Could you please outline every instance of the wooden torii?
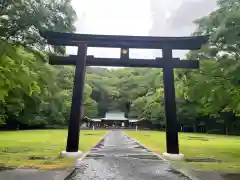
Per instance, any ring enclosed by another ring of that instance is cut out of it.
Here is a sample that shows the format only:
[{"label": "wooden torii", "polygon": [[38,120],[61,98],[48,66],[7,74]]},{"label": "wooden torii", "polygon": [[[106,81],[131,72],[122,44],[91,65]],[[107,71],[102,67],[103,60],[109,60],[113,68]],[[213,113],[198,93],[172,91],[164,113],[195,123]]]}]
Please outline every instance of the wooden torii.
[{"label": "wooden torii", "polygon": [[[104,35],[91,35],[85,34],[65,33],[45,31],[40,33],[47,41],[49,45],[70,46],[78,46],[78,51],[77,55],[63,56],[50,56],[49,63],[53,65],[72,65],[76,66],[71,108],[70,119],[68,129],[68,135],[66,152],[70,153],[78,152],[79,145],[80,123],[83,117],[83,97],[85,73],[86,66],[106,66],[129,67],[163,68],[164,97],[165,105],[166,131],[167,154],[179,155],[178,130],[178,123],[176,113],[175,88],[174,85],[174,75],[173,68],[184,68],[195,69],[199,68],[199,61],[195,60],[182,60],[172,57],[172,52],[174,49],[183,50],[195,50],[200,49],[202,45],[208,41],[208,36],[175,37],[160,37],[138,36],[126,36]],[[108,47],[121,48],[121,54],[120,58],[97,58],[93,56],[87,56],[87,47]],[[129,59],[129,48],[156,49],[162,49],[162,58],[150,59]]]}]

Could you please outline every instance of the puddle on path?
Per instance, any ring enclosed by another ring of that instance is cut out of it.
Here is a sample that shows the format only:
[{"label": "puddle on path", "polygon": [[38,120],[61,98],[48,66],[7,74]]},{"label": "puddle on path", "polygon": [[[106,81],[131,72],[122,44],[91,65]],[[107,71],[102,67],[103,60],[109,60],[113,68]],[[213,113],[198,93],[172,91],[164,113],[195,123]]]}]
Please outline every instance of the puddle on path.
[{"label": "puddle on path", "polygon": [[139,159],[154,160],[161,160],[158,156],[154,155],[124,155],[122,156],[117,156],[120,157],[126,157]]},{"label": "puddle on path", "polygon": [[103,154],[90,154],[85,158],[91,158],[95,159],[100,158],[109,157],[113,156],[111,157],[126,158],[132,158],[146,160],[161,160],[161,158],[157,157],[159,156],[148,154],[131,154],[117,155],[111,154],[113,155]]},{"label": "puddle on path", "polygon": [[105,155],[101,154],[90,154],[85,157],[87,158],[94,158],[107,157]]}]

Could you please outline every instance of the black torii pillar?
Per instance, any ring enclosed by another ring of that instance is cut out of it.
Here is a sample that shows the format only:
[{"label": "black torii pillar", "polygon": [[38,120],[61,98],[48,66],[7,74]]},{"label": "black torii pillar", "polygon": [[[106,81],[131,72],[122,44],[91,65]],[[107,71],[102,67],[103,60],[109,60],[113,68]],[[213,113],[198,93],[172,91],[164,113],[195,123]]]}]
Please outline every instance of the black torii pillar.
[{"label": "black torii pillar", "polygon": [[73,88],[72,101],[70,117],[68,129],[68,134],[66,152],[78,152],[79,141],[80,127],[81,122],[83,117],[83,109],[84,111],[83,102],[85,73],[86,66],[87,46],[86,44],[79,44],[78,47],[78,55],[77,53],[78,60],[76,61],[75,72],[74,84]]},{"label": "black torii pillar", "polygon": [[170,47],[166,47],[162,49],[162,54],[163,58],[170,62],[163,68],[163,73],[164,93],[165,110],[166,126],[166,139],[167,153],[172,154],[179,154],[178,130],[178,123],[176,113],[176,105],[175,94],[174,77],[174,73],[173,68],[175,68],[171,66],[172,56],[172,50]]},{"label": "black torii pillar", "polygon": [[[76,67],[72,101],[71,114],[69,124],[68,138],[66,152],[78,152],[80,122],[83,116],[83,100],[84,84],[85,70],[86,66],[106,66],[129,67],[163,68],[164,96],[165,100],[166,128],[167,153],[164,154],[169,157],[174,154],[174,160],[179,154],[178,133],[178,123],[176,113],[176,106],[174,82],[174,75],[173,68],[186,68],[195,69],[199,68],[199,62],[196,60],[182,60],[172,57],[172,49],[189,50],[198,50],[202,45],[208,41],[208,36],[182,37],[161,37],[127,36],[92,35],[84,34],[64,33],[47,31],[40,34],[47,39],[49,44],[53,45],[70,46],[78,46],[78,55],[65,56],[50,56],[50,64],[59,65],[75,65]],[[86,56],[87,52],[87,47],[110,47],[121,48],[121,58],[95,58],[92,56]],[[163,54],[163,58],[149,59],[129,59],[129,48],[162,49]]]}]

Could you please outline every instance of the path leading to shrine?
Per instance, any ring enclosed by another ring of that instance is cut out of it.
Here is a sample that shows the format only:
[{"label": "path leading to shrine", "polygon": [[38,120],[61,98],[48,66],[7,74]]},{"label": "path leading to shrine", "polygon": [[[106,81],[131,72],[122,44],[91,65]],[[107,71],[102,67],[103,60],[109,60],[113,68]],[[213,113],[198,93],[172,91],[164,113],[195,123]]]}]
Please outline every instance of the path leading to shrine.
[{"label": "path leading to shrine", "polygon": [[162,160],[157,156],[153,153],[144,148],[135,141],[121,132],[119,131],[112,131],[94,148],[91,151],[87,156],[87,157],[77,163],[77,167],[68,179],[69,180],[88,180],[92,179],[101,180],[147,180],[155,179],[162,180],[171,180],[175,179],[182,180],[190,180],[180,173],[172,169],[168,162]]}]

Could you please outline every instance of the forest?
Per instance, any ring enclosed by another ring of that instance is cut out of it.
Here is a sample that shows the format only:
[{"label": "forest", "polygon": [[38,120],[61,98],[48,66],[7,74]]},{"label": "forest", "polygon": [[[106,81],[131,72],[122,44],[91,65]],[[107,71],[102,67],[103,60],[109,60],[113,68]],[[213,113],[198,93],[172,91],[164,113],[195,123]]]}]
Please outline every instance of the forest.
[{"label": "forest", "polygon": [[[65,47],[48,46],[39,34],[39,30],[49,30],[63,32],[75,32],[74,23],[77,16],[69,0],[7,0],[0,3],[0,129],[9,129],[58,128],[67,126],[70,112],[74,72],[74,67],[68,66],[53,66],[48,64],[48,55],[53,54],[66,54]],[[190,131],[197,132],[232,134],[240,135],[240,24],[240,5],[239,0],[219,0],[217,9],[208,15],[195,21],[197,28],[191,35],[210,35],[210,41],[199,50],[187,52],[186,59],[196,59],[200,61],[200,69],[194,70],[187,70],[181,69],[175,70],[175,86],[177,106],[177,115],[180,124]],[[92,118],[103,117],[108,110],[123,110],[127,117],[137,119],[147,119],[160,123],[164,123],[164,95],[161,69],[127,68],[114,69],[93,67],[87,67],[84,91],[84,115]]]}]

